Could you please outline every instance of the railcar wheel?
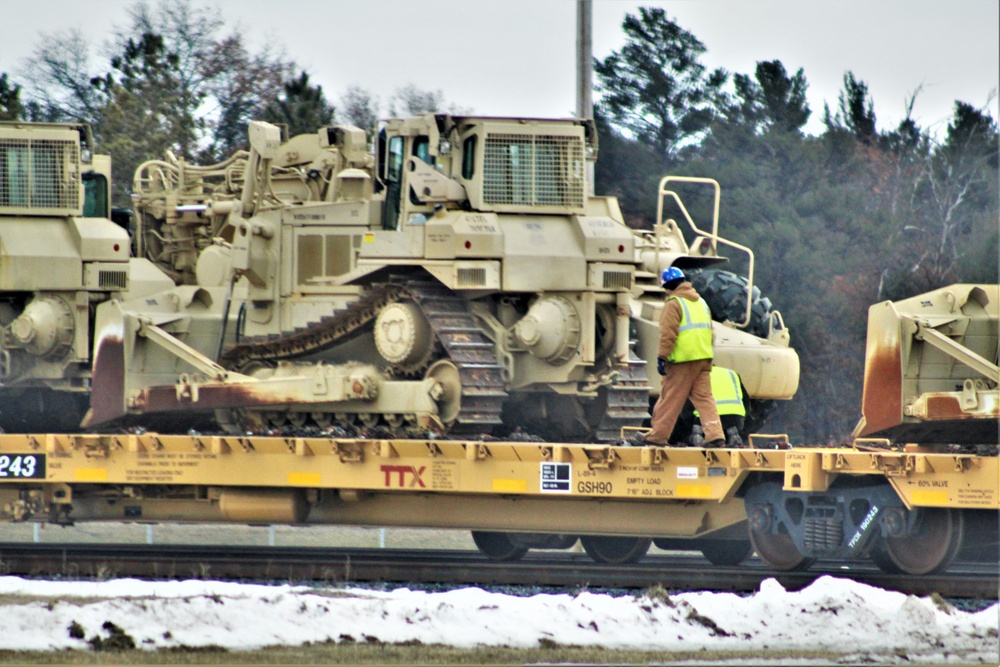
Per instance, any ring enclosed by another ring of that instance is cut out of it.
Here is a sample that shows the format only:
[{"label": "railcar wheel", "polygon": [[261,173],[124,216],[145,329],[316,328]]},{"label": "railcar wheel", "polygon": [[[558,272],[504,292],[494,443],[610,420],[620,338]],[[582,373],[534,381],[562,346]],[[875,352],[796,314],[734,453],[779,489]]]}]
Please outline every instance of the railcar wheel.
[{"label": "railcar wheel", "polygon": [[715,566],[735,566],[740,564],[750,557],[753,551],[753,546],[749,540],[703,540],[700,545],[700,549],[705,558]]},{"label": "railcar wheel", "polygon": [[591,536],[582,536],[580,540],[586,552],[595,562],[610,564],[627,564],[636,562],[646,554],[652,542],[650,538],[626,537]]},{"label": "railcar wheel", "polygon": [[805,557],[799,552],[790,535],[786,533],[774,533],[750,530],[750,541],[754,550],[758,555],[770,568],[781,571],[807,570],[816,559]]},{"label": "railcar wheel", "polygon": [[912,535],[901,537],[880,537],[870,551],[871,560],[885,573],[919,575],[942,572],[951,564],[960,549],[964,533],[964,515],[962,511],[954,508],[919,508],[916,528]]},{"label": "railcar wheel", "polygon": [[528,552],[528,547],[515,543],[506,533],[497,532],[472,531],[472,538],[480,552],[492,560],[503,561],[515,561],[520,559]]},{"label": "railcar wheel", "polygon": [[568,550],[575,546],[579,538],[575,535],[559,535],[548,545],[545,548],[560,550]]}]

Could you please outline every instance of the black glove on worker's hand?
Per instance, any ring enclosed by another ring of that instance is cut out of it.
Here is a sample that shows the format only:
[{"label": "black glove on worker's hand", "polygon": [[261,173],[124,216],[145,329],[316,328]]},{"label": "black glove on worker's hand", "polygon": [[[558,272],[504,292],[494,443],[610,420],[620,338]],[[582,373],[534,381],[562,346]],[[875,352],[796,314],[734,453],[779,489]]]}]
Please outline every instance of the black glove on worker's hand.
[{"label": "black glove on worker's hand", "polygon": [[660,375],[665,375],[667,361],[661,358],[657,358],[657,370]]}]

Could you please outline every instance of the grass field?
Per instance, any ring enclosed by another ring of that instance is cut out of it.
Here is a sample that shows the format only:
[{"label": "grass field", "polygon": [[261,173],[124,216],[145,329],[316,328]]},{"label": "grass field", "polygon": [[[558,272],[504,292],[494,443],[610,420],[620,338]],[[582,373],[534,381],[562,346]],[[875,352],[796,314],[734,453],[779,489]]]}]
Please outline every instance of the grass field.
[{"label": "grass field", "polygon": [[469,531],[408,528],[376,528],[345,526],[255,526],[224,524],[150,524],[107,522],[93,522],[64,527],[50,524],[0,523],[0,542],[33,542],[49,543],[194,544],[198,545],[316,547],[419,549],[476,549]]},{"label": "grass field", "polygon": [[298,647],[286,647],[247,652],[226,652],[219,650],[203,650],[96,652],[67,651],[63,652],[0,652],[0,664],[97,665],[358,665],[511,665],[538,664],[604,664],[633,665],[695,663],[699,665],[714,664],[724,665],[739,662],[743,664],[833,664],[841,655],[827,651],[688,651],[666,652],[623,651],[561,646],[557,644],[533,649],[488,648],[466,649],[427,645],[410,646],[375,644],[318,644]]}]

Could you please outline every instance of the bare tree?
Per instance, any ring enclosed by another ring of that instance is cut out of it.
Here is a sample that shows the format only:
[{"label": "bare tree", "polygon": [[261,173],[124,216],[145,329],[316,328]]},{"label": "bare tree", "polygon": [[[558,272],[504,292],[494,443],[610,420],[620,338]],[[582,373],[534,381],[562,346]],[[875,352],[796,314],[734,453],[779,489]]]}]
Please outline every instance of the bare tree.
[{"label": "bare tree", "polygon": [[[280,50],[265,48],[253,54],[247,49],[238,28],[227,36],[223,34],[224,23],[219,9],[197,6],[193,0],[159,0],[155,3],[142,1],[128,7],[128,25],[115,27],[111,38],[97,52],[98,58],[92,58],[92,47],[79,31],[71,30],[42,36],[42,41],[18,78],[28,83],[20,95],[30,117],[37,120],[80,120],[93,123],[98,134],[109,117],[121,118],[121,109],[110,109],[112,84],[121,83],[123,73],[114,71],[130,44],[152,44],[152,36],[162,42],[163,55],[172,61],[169,82],[146,87],[143,94],[160,98],[168,94],[173,101],[160,107],[170,116],[187,116],[192,120],[185,125],[194,131],[193,142],[183,151],[201,161],[215,161],[245,146],[247,124],[252,118],[259,117],[266,104],[282,93],[284,84],[294,78],[295,66]],[[144,105],[140,97],[136,102],[137,113],[152,107],[154,102]],[[95,60],[111,67],[111,71],[94,67]]]},{"label": "bare tree", "polygon": [[267,103],[281,95],[284,85],[293,75],[294,64],[268,47],[256,54],[251,54],[245,46],[241,34],[235,33],[216,42],[202,63],[202,71],[207,80],[206,89],[209,94],[205,111],[209,118],[208,127],[212,140],[203,157],[204,161],[217,161],[237,150],[247,148],[247,129],[249,121],[259,117]]},{"label": "bare tree", "polygon": [[178,62],[177,70],[181,86],[187,94],[198,94],[209,78],[203,66],[218,42],[217,36],[224,24],[220,10],[216,8],[194,6],[190,0],[159,0],[155,7],[141,1],[129,7],[128,12],[132,24],[125,29],[117,29],[115,33],[116,44],[125,44],[130,38],[149,33],[160,35],[171,52],[177,56]]},{"label": "bare tree", "polygon": [[339,115],[343,121],[370,132],[378,119],[380,102],[377,96],[372,95],[369,91],[356,85],[350,85],[338,102]]},{"label": "bare tree", "polygon": [[[913,141],[910,165],[898,173],[910,195],[893,213],[900,222],[892,242],[896,258],[882,273],[879,288],[879,298],[898,298],[902,289],[906,296],[942,286],[959,278],[961,264],[965,254],[975,249],[975,240],[985,228],[987,237],[996,235],[996,212],[997,124],[987,110],[993,95],[981,109],[958,100],[944,141],[936,145],[925,135],[921,141]],[[992,209],[992,213],[984,218],[980,212]]]},{"label": "bare tree", "polygon": [[401,88],[398,88],[389,100],[389,116],[413,116],[431,113],[447,113],[455,115],[468,115],[472,110],[446,101],[443,92],[439,90],[435,91],[421,90],[411,83]]},{"label": "bare tree", "polygon": [[26,101],[36,109],[36,120],[67,120],[90,121],[96,117],[101,104],[101,97],[91,84],[91,80],[101,74],[91,61],[91,45],[79,30],[71,29],[52,33],[43,33],[39,43],[29,59],[25,60],[19,71],[19,79],[25,82],[24,92]]}]

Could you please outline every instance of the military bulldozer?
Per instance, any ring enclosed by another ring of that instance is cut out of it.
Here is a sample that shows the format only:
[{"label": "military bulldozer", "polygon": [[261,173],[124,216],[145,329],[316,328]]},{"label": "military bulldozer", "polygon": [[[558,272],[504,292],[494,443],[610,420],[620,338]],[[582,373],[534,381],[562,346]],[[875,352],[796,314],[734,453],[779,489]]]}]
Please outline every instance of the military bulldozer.
[{"label": "military bulldozer", "polygon": [[[54,389],[62,383],[92,398],[83,425],[91,430],[136,424],[169,431],[213,423],[235,432],[296,428],[509,434],[523,431],[549,439],[616,441],[623,427],[643,424],[658,383],[651,383],[661,291],[656,276],[665,266],[679,265],[703,283],[715,316],[718,361],[737,370],[757,405],[791,397],[797,385],[798,363],[779,315],[753,290],[752,273],[745,279],[720,270],[720,249],[746,250],[718,236],[718,185],[711,229],[695,226],[668,179],[661,184],[660,201],[675,199],[683,213],[680,224],[662,214],[653,232],[635,232],[624,224],[615,198],[592,196],[586,178],[586,162],[597,157],[597,138],[592,123],[579,120],[546,120],[429,115],[381,122],[371,151],[365,131],[342,124],[288,139],[276,125],[251,123],[249,149],[213,166],[199,166],[168,156],[141,165],[134,181],[134,258],[129,260],[126,232],[105,218],[83,218],[115,252],[79,240],[80,208],[44,212],[46,224],[78,244],[63,252],[80,265],[76,285],[51,286],[75,317],[73,346],[56,346],[76,361],[74,378],[38,377],[49,349],[34,355],[22,384]],[[20,313],[40,295],[37,267],[2,288],[9,294],[4,343],[13,370],[31,335]],[[85,343],[92,330],[92,355]]]},{"label": "military bulldozer", "polygon": [[861,418],[853,433],[854,438],[888,440],[893,443],[939,448],[943,446],[982,445],[996,453],[1000,407],[1000,285],[957,284],[896,302],[888,301],[870,306]]},{"label": "military bulldozer", "polygon": [[133,288],[128,231],[110,219],[110,158],[93,153],[94,143],[89,127],[82,124],[33,124],[2,122],[0,126],[0,426],[9,431],[77,429],[90,392],[91,333],[96,306]]}]

